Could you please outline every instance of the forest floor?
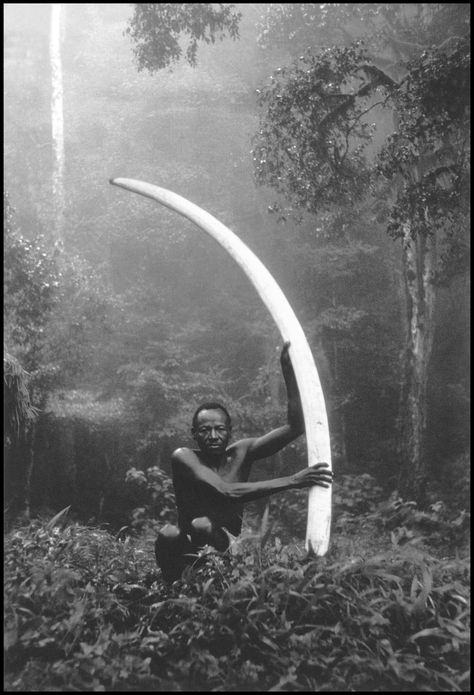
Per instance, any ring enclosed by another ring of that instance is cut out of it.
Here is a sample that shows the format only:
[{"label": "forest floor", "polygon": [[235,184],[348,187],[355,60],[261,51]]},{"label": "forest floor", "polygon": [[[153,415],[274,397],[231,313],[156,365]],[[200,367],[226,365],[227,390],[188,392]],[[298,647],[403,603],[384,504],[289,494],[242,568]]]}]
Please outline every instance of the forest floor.
[{"label": "forest floor", "polygon": [[195,567],[189,568],[182,579],[169,587],[162,582],[153,557],[154,535],[145,531],[138,537],[121,540],[104,529],[68,522],[62,517],[19,524],[7,531],[5,545],[5,691],[348,691],[469,691],[469,574],[467,514],[446,519],[440,508],[422,516],[407,503],[398,502],[370,513],[339,515],[334,525],[331,547],[325,558],[308,559],[301,539],[289,539],[275,527],[248,530],[226,555],[204,550]]}]

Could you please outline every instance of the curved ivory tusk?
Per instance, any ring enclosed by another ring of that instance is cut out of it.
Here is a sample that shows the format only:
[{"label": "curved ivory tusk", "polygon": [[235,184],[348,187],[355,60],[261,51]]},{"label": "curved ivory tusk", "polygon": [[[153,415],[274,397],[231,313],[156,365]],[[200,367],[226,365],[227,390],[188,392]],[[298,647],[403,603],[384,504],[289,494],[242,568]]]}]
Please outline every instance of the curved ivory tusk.
[{"label": "curved ivory tusk", "polygon": [[[300,394],[305,425],[308,455],[308,466],[324,461],[331,466],[331,457],[328,424],[324,399],[319,378],[309,346],[301,326],[281,289],[266,268],[248,247],[230,230],[211,215],[186,199],[170,191],[145,182],[124,178],[116,178],[109,181],[115,185],[150,198],[175,211],[187,218],[215,239],[232,257],[241,267],[252,283],[275,321],[284,341],[291,341],[289,350]],[[306,548],[310,554],[321,556],[326,553],[329,542],[331,515],[331,489],[314,486],[309,490]]]}]

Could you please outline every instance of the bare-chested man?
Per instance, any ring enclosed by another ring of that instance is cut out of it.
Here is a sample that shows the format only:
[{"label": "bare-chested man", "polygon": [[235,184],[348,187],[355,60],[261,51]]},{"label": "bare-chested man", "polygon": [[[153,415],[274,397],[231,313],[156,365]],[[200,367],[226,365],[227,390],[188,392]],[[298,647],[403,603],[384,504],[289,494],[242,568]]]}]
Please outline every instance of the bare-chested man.
[{"label": "bare-chested man", "polygon": [[241,532],[244,503],[290,489],[307,488],[316,485],[327,487],[331,484],[333,476],[326,463],[319,463],[286,477],[256,482],[248,482],[252,464],[256,461],[273,455],[303,433],[304,426],[297,384],[288,351],[289,343],[285,343],[281,355],[281,364],[288,397],[288,415],[286,424],[262,436],[243,439],[229,445],[231,434],[231,418],[225,407],[215,402],[202,404],[193,416],[192,435],[198,445],[197,449],[179,448],[172,455],[172,472],[178,515],[178,526],[167,525],[160,532],[155,544],[156,559],[166,581],[171,582],[179,578],[183,570],[192,560],[189,556],[195,554],[197,550],[207,544],[222,552],[230,546],[228,532],[237,537]]}]

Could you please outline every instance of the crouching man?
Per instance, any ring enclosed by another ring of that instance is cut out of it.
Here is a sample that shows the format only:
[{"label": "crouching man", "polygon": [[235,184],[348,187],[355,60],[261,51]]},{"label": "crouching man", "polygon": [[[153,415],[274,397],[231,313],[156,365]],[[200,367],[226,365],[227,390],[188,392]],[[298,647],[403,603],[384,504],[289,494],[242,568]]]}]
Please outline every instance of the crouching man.
[{"label": "crouching man", "polygon": [[178,513],[178,526],[167,525],[159,533],[155,545],[156,560],[166,582],[172,582],[179,578],[184,568],[193,561],[192,555],[205,544],[224,552],[229,546],[229,533],[236,537],[241,533],[244,503],[291,489],[308,488],[314,486],[330,487],[333,475],[326,463],[319,463],[289,476],[257,482],[247,482],[253,462],[272,456],[303,433],[304,426],[297,384],[288,351],[289,343],[285,343],[280,359],[288,396],[288,415],[286,424],[262,436],[243,439],[230,444],[232,429],[231,418],[226,408],[220,403],[210,402],[200,405],[193,416],[191,433],[199,448],[178,448],[171,456],[173,482]]}]

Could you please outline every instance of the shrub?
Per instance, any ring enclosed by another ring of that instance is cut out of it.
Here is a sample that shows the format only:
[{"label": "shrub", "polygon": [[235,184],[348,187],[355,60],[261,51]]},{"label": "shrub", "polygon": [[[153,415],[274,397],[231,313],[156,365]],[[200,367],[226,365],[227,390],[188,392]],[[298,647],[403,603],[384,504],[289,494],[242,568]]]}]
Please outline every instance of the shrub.
[{"label": "shrub", "polygon": [[425,510],[419,509],[416,502],[404,500],[395,494],[387,503],[383,503],[373,517],[382,529],[390,531],[391,540],[394,546],[408,542],[415,543],[423,542],[443,552],[452,553],[454,548],[461,548],[468,543],[470,531],[470,513],[463,509],[451,509],[441,500],[436,501]]},{"label": "shrub", "polygon": [[131,512],[130,519],[130,526],[136,533],[151,527],[155,531],[165,523],[176,523],[177,517],[173,484],[171,479],[160,467],[154,466],[146,469],[146,471],[139,470],[133,467],[126,472],[125,481],[133,490],[140,505]]},{"label": "shrub", "polygon": [[240,539],[224,556],[205,548],[181,580],[166,588],[155,569],[151,543],[142,539],[119,541],[104,530],[73,524],[60,529],[61,518],[49,523],[37,521],[9,532],[5,545],[5,605],[6,689],[10,691],[201,690],[221,691],[248,690],[366,691],[469,690],[469,564],[460,558],[438,559],[412,545],[396,546],[375,556],[339,558],[334,550],[325,558],[309,560],[299,544],[285,545],[276,537],[271,545],[263,545],[268,535]]},{"label": "shrub", "polygon": [[[333,515],[333,529],[339,530],[353,528],[359,525],[362,520],[368,521],[365,515],[375,510],[382,497],[383,490],[372,476],[366,473],[361,475],[344,475],[336,477],[333,487],[332,499]],[[282,496],[276,496],[270,499],[270,518],[273,524],[274,532],[286,542],[290,542],[293,537],[304,537],[306,531],[308,491],[304,490],[292,490],[287,492]]]}]

